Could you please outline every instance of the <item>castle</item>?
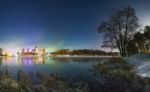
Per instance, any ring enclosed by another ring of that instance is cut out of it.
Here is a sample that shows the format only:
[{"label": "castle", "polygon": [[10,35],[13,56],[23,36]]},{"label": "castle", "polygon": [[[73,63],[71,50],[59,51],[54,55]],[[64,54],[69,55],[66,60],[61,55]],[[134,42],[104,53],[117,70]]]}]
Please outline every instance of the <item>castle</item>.
[{"label": "castle", "polygon": [[30,51],[29,47],[28,49],[23,48],[21,54],[22,55],[45,55],[46,54],[46,50],[43,48],[38,48],[36,45],[35,48]]}]

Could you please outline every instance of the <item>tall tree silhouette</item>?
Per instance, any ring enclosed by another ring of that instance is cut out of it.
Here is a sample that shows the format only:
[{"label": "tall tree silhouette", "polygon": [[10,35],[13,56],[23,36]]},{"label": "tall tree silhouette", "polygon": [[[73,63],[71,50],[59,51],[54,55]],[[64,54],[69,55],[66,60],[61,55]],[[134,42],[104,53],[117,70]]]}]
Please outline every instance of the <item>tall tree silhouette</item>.
[{"label": "tall tree silhouette", "polygon": [[112,14],[108,17],[108,21],[104,22],[101,23],[97,30],[98,30],[99,33],[104,33],[104,41],[102,47],[116,48],[118,48],[120,52],[121,55],[123,56],[127,56],[127,45],[130,40],[133,39],[133,36],[136,30],[139,26],[138,19],[136,15],[135,16],[135,12],[134,8],[133,8],[129,6],[119,9],[116,10],[112,12]]},{"label": "tall tree silhouette", "polygon": [[145,51],[145,38],[143,34],[139,32],[138,32],[136,33],[135,33],[134,37],[134,41],[139,50],[139,53],[144,53]]},{"label": "tall tree silhouette", "polygon": [[127,50],[128,56],[133,55],[139,52],[139,50],[134,41],[135,40],[130,40],[128,43]]},{"label": "tall tree silhouette", "polygon": [[150,51],[150,26],[145,26],[144,31],[145,43],[145,45],[147,53],[149,53]]},{"label": "tall tree silhouette", "polygon": [[0,56],[2,56],[3,50],[4,49],[0,48]]}]

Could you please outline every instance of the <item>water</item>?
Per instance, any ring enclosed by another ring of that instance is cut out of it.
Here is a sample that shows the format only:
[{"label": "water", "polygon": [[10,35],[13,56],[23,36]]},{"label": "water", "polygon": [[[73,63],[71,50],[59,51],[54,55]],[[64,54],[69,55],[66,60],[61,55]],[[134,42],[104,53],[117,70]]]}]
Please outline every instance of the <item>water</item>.
[{"label": "water", "polygon": [[[6,66],[7,64],[7,67],[12,75],[13,78],[17,78],[17,74],[19,70],[22,70],[27,73],[35,73],[37,72],[49,74],[58,74],[62,76],[66,79],[67,77],[67,81],[65,80],[68,84],[68,81],[70,85],[74,85],[76,83],[76,79],[83,82],[84,84],[85,80],[87,85],[88,83],[88,88],[89,92],[149,92],[149,80],[144,80],[137,76],[132,69],[132,64],[127,63],[124,59],[120,58],[116,58],[96,57],[61,57],[57,58],[45,57],[0,57],[0,66]],[[70,80],[71,77],[71,82]]]},{"label": "water", "polygon": [[1,64],[2,66],[7,65],[9,70],[15,79],[19,70],[23,70],[25,72],[30,73],[34,73],[38,72],[51,74],[52,73],[56,73],[65,77],[74,77],[82,74],[88,77],[90,74],[90,69],[92,68],[93,64],[96,64],[100,62],[106,61],[109,58],[97,57],[63,57],[56,58],[44,57],[0,57]]}]

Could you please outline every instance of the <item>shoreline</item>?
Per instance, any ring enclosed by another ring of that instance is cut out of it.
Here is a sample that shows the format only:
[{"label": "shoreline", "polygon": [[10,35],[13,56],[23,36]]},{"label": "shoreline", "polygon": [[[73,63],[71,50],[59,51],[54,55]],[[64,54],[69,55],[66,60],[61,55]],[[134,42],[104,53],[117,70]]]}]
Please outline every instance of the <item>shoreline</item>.
[{"label": "shoreline", "polygon": [[87,58],[93,57],[97,58],[95,57],[105,57],[109,58],[116,57],[122,57],[120,56],[111,56],[103,55],[99,56],[85,55],[55,55],[57,56],[51,55],[40,56],[38,55],[22,55],[18,56],[0,56],[1,57],[49,57],[56,58],[54,57],[59,58],[63,58],[67,57],[65,58],[74,57],[78,57],[76,58],[80,57],[78,58],[86,57],[84,58],[88,57]]},{"label": "shoreline", "polygon": [[88,56],[82,55],[72,55],[74,56],[66,55],[58,55],[56,56],[48,56],[51,57],[63,58],[66,57],[66,58],[69,57],[67,58],[72,57],[80,57],[78,58],[82,57],[80,58],[85,57],[89,58],[92,57],[105,57],[109,58],[114,57],[122,57],[120,56],[106,56],[100,55],[102,56],[98,56],[86,55]]}]

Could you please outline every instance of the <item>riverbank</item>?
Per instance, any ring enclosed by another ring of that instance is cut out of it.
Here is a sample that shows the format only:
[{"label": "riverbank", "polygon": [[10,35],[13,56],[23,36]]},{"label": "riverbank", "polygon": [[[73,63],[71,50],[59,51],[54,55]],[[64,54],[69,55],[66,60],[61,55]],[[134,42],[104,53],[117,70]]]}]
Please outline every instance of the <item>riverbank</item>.
[{"label": "riverbank", "polygon": [[118,57],[122,57],[120,56],[115,56],[101,55],[42,55],[44,56],[38,55],[21,55],[19,56],[0,56],[1,57],[59,57],[57,58],[62,57],[81,57],[81,58],[85,57],[89,58],[94,57],[107,57],[105,58],[109,57],[107,58]]},{"label": "riverbank", "polygon": [[59,57],[57,58],[62,57],[76,57],[74,58],[79,57],[80,58],[81,56],[81,58],[85,57],[85,58],[98,57],[104,57],[108,58],[117,57],[122,57],[120,56],[112,56],[100,55],[102,56],[96,55],[95,56],[89,55],[51,55],[48,57]]},{"label": "riverbank", "polygon": [[150,78],[150,55],[144,54],[138,54],[131,56],[127,58],[124,59],[130,64],[135,66],[134,69],[134,70],[136,73],[138,75],[143,78]]},{"label": "riverbank", "polygon": [[[59,57],[57,58],[37,59],[33,58],[28,58],[15,59],[10,61],[14,62],[14,60],[18,60],[17,65],[11,64],[9,59],[3,59],[5,60],[1,63],[3,67],[6,63],[8,67],[4,69],[10,68],[7,70],[10,70],[10,74],[12,74],[16,75],[15,79],[12,78],[12,80],[17,81],[15,85],[18,84],[19,90],[24,90],[24,91],[25,92],[143,92],[145,85],[144,81],[136,75],[134,71],[131,70],[135,67],[133,67],[122,58],[92,58],[86,58],[88,57],[82,58],[67,58],[69,57],[63,58]],[[44,63],[36,63],[36,61],[40,61],[40,60]],[[18,69],[18,61],[19,62],[23,63],[21,64],[20,65]],[[5,71],[2,66],[1,70]],[[16,92],[23,92],[23,91],[15,91]],[[15,68],[16,72],[12,70],[14,70]],[[14,65],[14,68],[11,67]],[[9,92],[11,91],[7,91],[5,92]],[[5,61],[8,60],[9,62]]]}]

